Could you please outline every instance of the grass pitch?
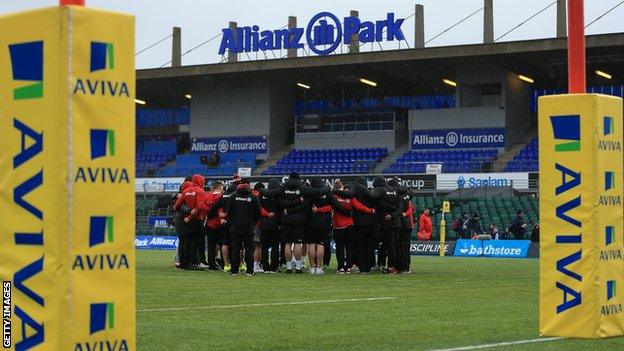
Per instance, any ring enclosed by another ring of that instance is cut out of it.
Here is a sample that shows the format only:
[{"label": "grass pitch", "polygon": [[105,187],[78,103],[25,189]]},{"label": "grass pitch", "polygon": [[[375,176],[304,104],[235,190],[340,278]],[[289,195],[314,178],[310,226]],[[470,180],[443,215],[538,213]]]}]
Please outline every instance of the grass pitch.
[{"label": "grass pitch", "polygon": [[[137,329],[139,350],[407,350],[434,350],[538,338],[538,260],[419,257],[412,257],[412,275],[386,276],[378,274],[368,275],[338,275],[332,270],[323,276],[297,275],[259,275],[252,277],[241,275],[233,277],[221,272],[194,271],[174,271],[171,267],[173,251],[139,251],[137,255]],[[486,350],[624,350],[624,337],[601,340],[566,339],[532,344],[497,346]]]}]

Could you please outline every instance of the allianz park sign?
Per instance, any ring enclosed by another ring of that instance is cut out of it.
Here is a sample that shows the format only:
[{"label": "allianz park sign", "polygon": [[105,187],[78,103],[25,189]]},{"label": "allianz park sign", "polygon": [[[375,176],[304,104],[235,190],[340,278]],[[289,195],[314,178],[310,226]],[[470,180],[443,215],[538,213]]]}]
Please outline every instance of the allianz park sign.
[{"label": "allianz park sign", "polygon": [[306,28],[297,28],[270,30],[263,30],[257,25],[240,27],[235,30],[228,28],[222,29],[223,34],[218,54],[223,55],[228,50],[233,53],[252,52],[286,49],[302,49],[305,43],[311,51],[319,55],[328,55],[335,51],[341,43],[350,44],[352,36],[356,35],[360,43],[366,43],[401,40],[405,40],[401,27],[405,19],[395,19],[394,13],[387,13],[386,19],[374,21],[362,21],[357,17],[352,16],[344,17],[342,23],[336,15],[328,12],[321,12],[314,16],[309,22]]}]

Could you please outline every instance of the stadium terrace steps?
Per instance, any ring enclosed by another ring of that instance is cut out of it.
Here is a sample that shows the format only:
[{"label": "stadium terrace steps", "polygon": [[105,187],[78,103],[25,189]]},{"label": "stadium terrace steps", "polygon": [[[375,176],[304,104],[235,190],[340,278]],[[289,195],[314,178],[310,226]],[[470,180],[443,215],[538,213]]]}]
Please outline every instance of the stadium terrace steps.
[{"label": "stadium terrace steps", "polygon": [[398,147],[379,163],[375,166],[375,173],[385,173],[384,171],[391,165],[397,162],[397,159],[406,153],[409,149],[411,145],[408,141],[407,143]]},{"label": "stadium terrace steps", "polygon": [[523,137],[514,144],[511,148],[500,155],[493,165],[493,172],[504,172],[508,164],[521,150],[525,148],[527,144],[531,143],[533,139],[537,137],[537,129],[532,129]]},{"label": "stadium terrace steps", "polygon": [[388,155],[388,148],[351,148],[347,149],[315,149],[305,150],[293,149],[285,156],[281,159],[277,161],[275,166],[270,167],[263,172],[262,175],[284,175],[293,172],[310,175],[317,174],[359,174],[370,173],[376,164]]},{"label": "stadium terrace steps", "polygon": [[260,175],[264,172],[271,167],[275,166],[277,162],[286,156],[292,149],[292,145],[288,145],[272,154],[272,156],[268,159],[261,165],[256,168],[253,172],[253,175]]}]

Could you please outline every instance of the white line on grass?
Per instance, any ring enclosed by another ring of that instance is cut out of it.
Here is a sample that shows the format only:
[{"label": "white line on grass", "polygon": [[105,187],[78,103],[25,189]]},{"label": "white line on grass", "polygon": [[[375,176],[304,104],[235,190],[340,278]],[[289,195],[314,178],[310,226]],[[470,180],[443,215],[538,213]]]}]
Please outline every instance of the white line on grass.
[{"label": "white line on grass", "polygon": [[471,350],[488,348],[506,346],[524,344],[534,343],[545,342],[553,341],[563,339],[562,337],[551,337],[549,338],[542,338],[522,340],[507,342],[477,345],[471,346],[467,346],[452,348],[441,349],[429,350],[430,351],[456,351]]},{"label": "white line on grass", "polygon": [[295,305],[318,304],[327,304],[347,302],[368,302],[373,301],[396,300],[399,298],[395,297],[374,297],[372,298],[363,298],[343,299],[325,300],[303,301],[280,302],[274,303],[244,304],[233,305],[209,306],[178,307],[143,309],[137,310],[137,312],[146,312],[169,311],[204,309],[227,309],[232,308],[255,307],[267,307],[274,306]]}]

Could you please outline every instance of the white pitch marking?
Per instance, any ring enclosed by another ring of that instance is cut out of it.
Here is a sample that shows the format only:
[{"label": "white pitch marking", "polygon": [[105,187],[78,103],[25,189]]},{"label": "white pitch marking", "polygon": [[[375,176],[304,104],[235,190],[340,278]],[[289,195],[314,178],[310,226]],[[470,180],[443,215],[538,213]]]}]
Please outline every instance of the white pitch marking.
[{"label": "white pitch marking", "polygon": [[428,351],[456,351],[471,350],[488,348],[505,346],[534,343],[554,341],[564,339],[561,337],[551,337],[549,338],[542,338],[522,340],[516,341],[496,343],[479,345],[458,347],[454,348],[438,349]]},{"label": "white pitch marking", "polygon": [[397,297],[374,297],[372,298],[363,298],[343,299],[325,300],[303,301],[282,302],[272,303],[246,304],[231,305],[211,306],[176,307],[165,308],[143,309],[137,310],[137,312],[145,312],[168,311],[203,309],[227,309],[232,308],[255,307],[265,307],[274,306],[295,305],[318,304],[326,304],[348,302],[361,302],[374,301],[397,300]]}]

